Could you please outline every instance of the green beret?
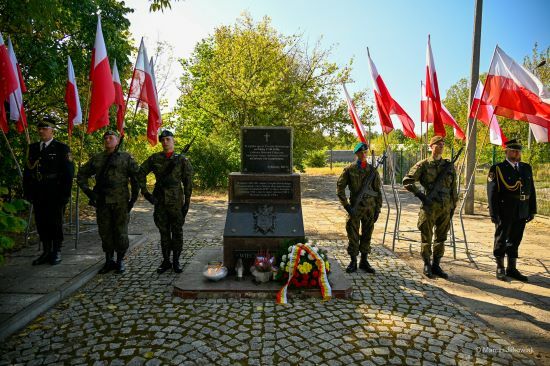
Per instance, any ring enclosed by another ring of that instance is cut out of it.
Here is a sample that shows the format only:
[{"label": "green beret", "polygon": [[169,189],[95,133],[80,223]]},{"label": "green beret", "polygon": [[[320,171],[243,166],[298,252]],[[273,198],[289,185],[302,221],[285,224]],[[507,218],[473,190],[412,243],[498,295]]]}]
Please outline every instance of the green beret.
[{"label": "green beret", "polygon": [[354,148],[354,153],[361,152],[359,151],[364,151],[368,150],[368,145],[366,143],[360,142],[356,144]]},{"label": "green beret", "polygon": [[520,142],[515,139],[511,139],[513,140],[507,140],[509,141],[505,142],[505,149],[509,150],[513,150],[522,151],[522,146]]},{"label": "green beret", "polygon": [[112,135],[118,137],[119,137],[119,135],[118,131],[112,130],[108,130],[103,134],[103,138],[106,138],[104,137]]},{"label": "green beret", "polygon": [[171,131],[167,130],[163,130],[161,134],[159,136],[159,142],[160,142],[162,138],[167,137],[174,137],[174,135]]},{"label": "green beret", "polygon": [[430,147],[431,145],[439,143],[441,141],[445,142],[444,141],[444,137],[440,136],[434,136],[430,139],[429,144]]}]

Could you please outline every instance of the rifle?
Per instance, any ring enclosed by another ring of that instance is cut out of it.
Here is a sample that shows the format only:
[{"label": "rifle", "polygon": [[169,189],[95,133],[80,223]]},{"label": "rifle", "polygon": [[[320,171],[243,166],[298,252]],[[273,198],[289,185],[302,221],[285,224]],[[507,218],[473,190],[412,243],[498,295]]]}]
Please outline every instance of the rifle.
[{"label": "rifle", "polygon": [[[106,188],[106,184],[105,179],[107,171],[111,164],[113,157],[119,150],[124,138],[124,135],[121,137],[119,142],[112,153],[108,156],[106,161],[101,170],[96,176],[96,184],[94,187],[93,191],[97,196],[97,198],[101,198],[104,193],[104,189]],[[90,199],[90,203],[94,203],[95,204],[91,206],[95,206],[96,200],[94,199]]]},{"label": "rifle", "polygon": [[[373,197],[377,197],[378,193],[371,189],[369,187],[373,181],[376,175],[376,171],[378,167],[384,163],[387,157],[385,151],[377,160],[376,165],[373,165],[373,169],[369,175],[366,179],[361,190],[356,197],[355,203],[352,208],[352,212],[355,213],[357,208],[359,204],[366,195]],[[374,156],[374,150],[373,152],[373,158]]]},{"label": "rifle", "polygon": [[440,202],[443,200],[441,199],[442,187],[441,187],[443,180],[453,167],[455,163],[458,159],[464,147],[461,147],[454,158],[447,164],[437,177],[429,193],[426,197],[428,202],[435,200]]}]

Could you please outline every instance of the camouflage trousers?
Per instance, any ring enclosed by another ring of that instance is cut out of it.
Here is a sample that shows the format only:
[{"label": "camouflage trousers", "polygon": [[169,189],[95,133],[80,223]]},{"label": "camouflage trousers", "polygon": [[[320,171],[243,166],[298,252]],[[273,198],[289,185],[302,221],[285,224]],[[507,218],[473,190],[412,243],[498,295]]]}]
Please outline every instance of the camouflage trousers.
[{"label": "camouflage trousers", "polygon": [[98,204],[96,211],[97,222],[99,234],[102,241],[102,247],[104,252],[108,252],[112,251],[121,252],[127,251],[129,246],[128,229],[128,223],[129,219],[128,212],[128,206],[126,202],[121,203],[111,204]]},{"label": "camouflage trousers", "polygon": [[[445,247],[445,243],[450,227],[450,213],[452,207],[450,201],[444,201],[443,203],[435,202],[428,207],[422,206],[419,214],[418,227],[421,232],[421,254],[423,259],[430,259],[432,255],[432,239],[433,241],[433,257],[441,257],[444,255]],[[435,241],[434,238],[434,231],[435,233]]]},{"label": "camouflage trousers", "polygon": [[181,206],[157,204],[154,210],[154,220],[155,224],[159,230],[161,239],[161,248],[168,250],[177,250],[181,251],[183,246],[183,228],[184,220]]},{"label": "camouflage trousers", "polygon": [[347,251],[350,256],[358,256],[359,253],[365,254],[369,254],[371,250],[371,239],[375,221],[374,220],[374,216],[376,208],[373,200],[368,200],[358,205],[357,210],[353,216],[348,215],[346,226],[346,230],[348,238],[348,246]]}]

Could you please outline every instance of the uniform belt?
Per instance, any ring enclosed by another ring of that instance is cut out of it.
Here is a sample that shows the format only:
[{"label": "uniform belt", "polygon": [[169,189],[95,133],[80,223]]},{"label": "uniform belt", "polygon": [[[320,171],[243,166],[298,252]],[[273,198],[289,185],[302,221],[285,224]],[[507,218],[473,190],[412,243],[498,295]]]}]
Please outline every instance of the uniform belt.
[{"label": "uniform belt", "polygon": [[522,195],[524,194],[518,196],[514,196],[521,201],[524,201],[529,199],[530,197],[530,195]]}]

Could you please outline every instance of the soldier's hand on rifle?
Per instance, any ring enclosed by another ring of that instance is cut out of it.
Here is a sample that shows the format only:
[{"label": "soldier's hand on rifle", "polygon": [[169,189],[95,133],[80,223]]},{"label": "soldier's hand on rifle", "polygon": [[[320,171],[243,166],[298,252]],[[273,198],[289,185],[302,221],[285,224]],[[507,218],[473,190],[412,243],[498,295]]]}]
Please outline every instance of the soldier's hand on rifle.
[{"label": "soldier's hand on rifle", "polygon": [[414,195],[417,197],[418,197],[423,204],[425,206],[429,206],[433,203],[431,199],[427,197],[424,193],[420,192],[418,192]]},{"label": "soldier's hand on rifle", "polygon": [[158,202],[157,201],[153,195],[149,192],[144,192],[146,193],[143,193],[144,198],[153,205],[154,205]]},{"label": "soldier's hand on rifle", "polygon": [[93,207],[96,207],[97,205],[97,195],[95,192],[88,188],[83,190],[86,195],[89,199],[89,205]]},{"label": "soldier's hand on rifle", "polygon": [[344,208],[350,216],[353,216],[353,209],[350,204],[348,204],[344,206]]}]

